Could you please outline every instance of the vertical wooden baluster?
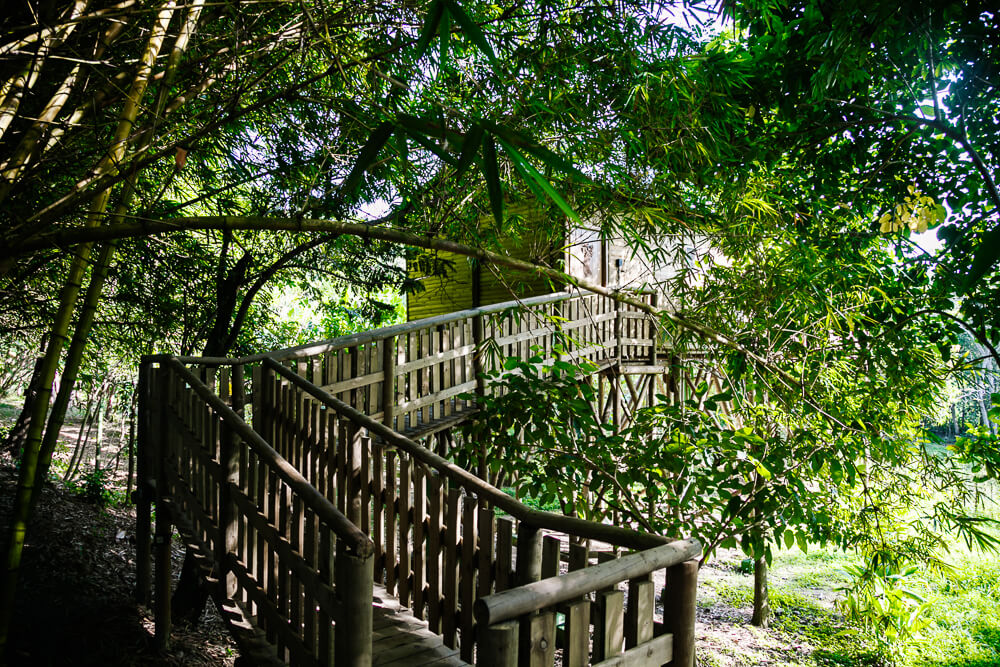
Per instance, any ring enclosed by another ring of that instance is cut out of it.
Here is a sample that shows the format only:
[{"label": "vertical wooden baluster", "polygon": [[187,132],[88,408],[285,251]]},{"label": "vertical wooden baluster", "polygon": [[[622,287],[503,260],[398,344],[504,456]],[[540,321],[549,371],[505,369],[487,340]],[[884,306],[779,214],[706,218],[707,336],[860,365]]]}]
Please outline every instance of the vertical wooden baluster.
[{"label": "vertical wooden baluster", "polygon": [[[263,496],[265,512],[268,522],[280,531],[281,527],[276,508],[277,499],[281,490],[278,485],[278,480],[275,472],[269,464],[266,473],[266,484]],[[274,606],[278,606],[278,590],[276,552],[271,544],[264,540],[264,544],[266,564],[266,588],[268,601]],[[273,644],[278,639],[275,630],[268,622],[267,635],[268,641]]]},{"label": "vertical wooden baluster", "polygon": [[218,533],[215,555],[216,566],[219,577],[219,594],[222,600],[232,599],[236,591],[236,581],[229,565],[230,555],[237,555],[238,526],[239,522],[233,486],[238,485],[240,480],[240,442],[237,435],[227,426],[223,425],[220,435],[221,439],[219,492],[220,496]]},{"label": "vertical wooden baluster", "polygon": [[398,503],[399,525],[398,592],[397,597],[400,603],[404,607],[410,607],[410,587],[411,583],[410,568],[410,524],[411,520],[410,509],[412,466],[412,460],[407,456],[400,455],[399,460],[399,484]]},{"label": "vertical wooden baluster", "polygon": [[171,588],[172,584],[171,543],[172,528],[170,516],[170,510],[160,495],[156,504],[156,518],[153,551],[155,570],[154,582],[155,626],[154,643],[158,650],[168,650],[171,630]]},{"label": "vertical wooden baluster", "polygon": [[428,624],[431,631],[437,634],[441,634],[442,608],[442,566],[441,562],[442,542],[441,530],[443,523],[442,510],[444,505],[442,480],[439,474],[432,472],[428,478],[428,506],[427,547],[428,589],[427,595],[428,611]]},{"label": "vertical wooden baluster", "polygon": [[541,578],[545,579],[559,574],[560,556],[561,545],[559,537],[554,535],[548,535],[543,538],[543,548]]},{"label": "vertical wooden baluster", "polygon": [[568,604],[565,619],[564,649],[563,662],[564,667],[583,667],[589,664],[590,628],[590,603],[587,599]]},{"label": "vertical wooden baluster", "polygon": [[372,513],[371,500],[371,460],[372,438],[366,435],[361,439],[360,446],[360,500],[361,530],[371,536],[371,517]]},{"label": "vertical wooden baluster", "polygon": [[529,632],[529,640],[527,656],[529,667],[551,667],[554,663],[556,638],[555,613],[551,611],[544,611],[539,614],[530,618],[528,622]]},{"label": "vertical wooden baluster", "polygon": [[372,446],[373,508],[373,527],[372,536],[375,550],[374,579],[375,583],[383,583],[385,574],[386,560],[384,533],[384,524],[387,515],[384,485],[384,460],[386,449],[385,444],[379,440],[373,440]]},{"label": "vertical wooden baluster", "polygon": [[460,578],[460,606],[461,656],[467,663],[473,660],[474,629],[473,603],[476,597],[477,529],[476,525],[477,513],[477,498],[473,496],[464,496],[463,503]]},{"label": "vertical wooden baluster", "polygon": [[445,645],[451,648],[455,648],[457,644],[457,624],[458,582],[460,561],[458,556],[459,526],[461,522],[461,517],[459,509],[461,494],[461,490],[457,488],[448,489],[444,521],[445,531],[444,545],[443,586],[443,636]]},{"label": "vertical wooden baluster", "polygon": [[346,442],[342,419],[338,418],[335,414],[331,414],[330,431],[330,436],[335,438],[336,445],[335,449],[336,471],[336,505],[339,511],[345,514],[347,513],[348,492],[348,459],[350,448],[350,443]]},{"label": "vertical wooden baluster", "polygon": [[[275,545],[271,545],[271,555],[274,561],[274,568],[277,572],[277,579],[278,585],[276,602],[279,614],[290,620],[292,604],[292,580],[287,564],[283,563]],[[277,510],[277,519],[278,539],[282,537],[290,541],[293,530],[291,522],[291,511],[292,495],[291,491],[284,482],[279,480],[276,488],[273,492],[279,499]],[[286,647],[283,635],[280,631],[277,635],[277,643],[279,655],[281,655]]]},{"label": "vertical wooden baluster", "polygon": [[[443,370],[440,363],[434,363],[426,369],[426,373],[429,380],[429,389],[431,393],[438,393],[442,391]],[[440,342],[437,329],[432,327],[425,330],[428,342],[428,358],[433,359],[440,349]],[[434,408],[434,414],[435,418],[439,419],[443,416],[441,403],[436,402]]]},{"label": "vertical wooden baluster", "polygon": [[[252,551],[250,547],[251,541],[250,522],[244,511],[237,506],[236,510],[237,532],[237,551],[238,557],[248,574],[252,572],[251,555]],[[252,497],[250,491],[253,483],[249,472],[249,448],[243,441],[238,441],[238,467],[239,471],[236,492],[249,498]],[[245,601],[246,597],[245,593],[236,599]],[[236,586],[239,587],[239,583],[236,579]]]},{"label": "vertical wooden baluster", "polygon": [[478,552],[478,576],[477,597],[484,597],[491,594],[496,576],[494,572],[494,537],[496,533],[496,522],[493,509],[489,508],[480,508],[478,519],[479,545]]},{"label": "vertical wooden baluster", "polygon": [[[251,467],[254,472],[253,476],[255,488],[253,497],[256,506],[262,514],[266,505],[265,497],[267,469],[260,461],[257,455],[253,454],[251,460]],[[253,547],[255,551],[254,561],[256,569],[255,577],[258,588],[264,587],[266,579],[265,543],[263,533],[255,529]],[[262,616],[255,602],[253,609],[255,615]]]},{"label": "vertical wooden baluster", "polygon": [[381,403],[383,415],[382,423],[391,429],[396,429],[394,416],[396,401],[395,372],[397,355],[396,346],[396,336],[391,336],[382,341],[382,367],[383,375],[382,382]]},{"label": "vertical wooden baluster", "polygon": [[[432,367],[428,366],[417,371],[417,377],[420,387],[420,394],[422,397],[432,395],[432,390],[431,383]],[[429,349],[431,336],[429,329],[423,328],[418,332],[418,336],[420,352],[418,358],[423,359],[430,359]],[[437,417],[436,406],[432,404],[424,407],[425,422],[431,422]]]},{"label": "vertical wooden baluster", "polygon": [[[368,356],[368,366],[370,374],[374,374],[382,371],[382,362],[381,341],[373,341],[366,346],[366,353]],[[365,389],[366,396],[365,405],[365,414],[369,416],[374,416],[380,409],[378,405],[380,389],[377,382],[371,382]]]},{"label": "vertical wooden baluster", "polygon": [[[314,592],[309,590],[308,587],[303,587],[304,596],[303,605],[303,615],[302,619],[304,644],[309,652],[318,658],[320,654],[318,643],[316,604],[316,598]],[[317,518],[312,510],[305,508],[303,514],[304,537],[303,542],[303,555],[308,566],[314,569],[319,569],[319,565],[317,553]]]},{"label": "vertical wooden baluster", "polygon": [[[362,354],[362,349],[357,346],[353,346],[349,348],[350,368],[350,378],[357,378],[363,376],[366,372],[366,365],[365,360]],[[363,400],[363,389],[355,388],[350,391],[349,405],[357,410],[364,411]]]},{"label": "vertical wooden baluster", "polygon": [[393,595],[395,591],[397,572],[396,566],[397,562],[396,547],[396,519],[398,510],[396,486],[397,482],[396,473],[396,465],[397,453],[393,450],[389,450],[386,455],[385,468],[386,523],[385,528],[386,552],[385,567],[385,586],[388,594]]},{"label": "vertical wooden baluster", "polygon": [[495,592],[501,592],[511,587],[513,570],[513,521],[506,517],[497,518],[496,577]]},{"label": "vertical wooden baluster", "polygon": [[[406,402],[410,403],[417,400],[420,395],[420,389],[418,379],[415,371],[411,370],[405,374],[406,394]],[[419,353],[417,333],[412,331],[407,334],[406,353],[406,358],[407,362],[419,360]],[[415,429],[420,427],[421,417],[426,411],[422,409],[420,410],[408,410],[409,424],[409,429]]]},{"label": "vertical wooden baluster", "polygon": [[328,500],[340,509],[342,506],[340,502],[340,450],[342,449],[337,441],[336,425],[337,421],[336,414],[331,410],[325,410],[323,417],[323,433],[326,487],[325,492]]},{"label": "vertical wooden baluster", "polygon": [[[450,389],[454,386],[454,382],[452,372],[452,364],[449,360],[442,363],[443,367],[443,379],[441,389],[445,390]],[[441,352],[447,352],[452,349],[451,332],[450,325],[446,324],[440,327],[441,343]],[[451,401],[446,399],[443,403],[442,416],[447,416],[451,414]]]},{"label": "vertical wooden baluster", "polygon": [[[298,576],[293,573],[289,573],[288,595],[288,618],[290,627],[295,635],[302,637],[303,605],[303,592]],[[303,508],[301,499],[293,493],[289,493],[288,497],[291,503],[290,522],[290,544],[292,551],[302,553],[303,542],[302,535],[304,524]],[[285,572],[289,572],[290,567],[286,566],[282,568]]]},{"label": "vertical wooden baluster", "polygon": [[630,580],[628,584],[628,597],[629,601],[625,619],[625,630],[626,648],[631,648],[643,643],[653,637],[654,585],[648,578]]},{"label": "vertical wooden baluster", "polygon": [[[320,523],[319,543],[318,547],[319,557],[318,567],[320,579],[329,586],[334,586],[335,580],[334,560],[335,542],[332,532],[326,525]],[[319,650],[317,655],[319,664],[325,667],[332,667],[334,663],[334,643],[333,620],[326,612],[320,610],[318,617],[318,638]]]},{"label": "vertical wooden baluster", "polygon": [[426,468],[422,463],[417,463],[414,468],[413,481],[414,496],[413,505],[413,560],[412,564],[413,578],[412,588],[413,594],[413,612],[416,618],[424,619],[425,593],[425,557],[426,514],[426,492],[425,488]]},{"label": "vertical wooden baluster", "polygon": [[624,638],[623,616],[624,612],[624,592],[615,590],[598,592],[596,596],[596,614],[593,643],[594,649],[593,661],[597,662],[608,659],[621,654]]}]

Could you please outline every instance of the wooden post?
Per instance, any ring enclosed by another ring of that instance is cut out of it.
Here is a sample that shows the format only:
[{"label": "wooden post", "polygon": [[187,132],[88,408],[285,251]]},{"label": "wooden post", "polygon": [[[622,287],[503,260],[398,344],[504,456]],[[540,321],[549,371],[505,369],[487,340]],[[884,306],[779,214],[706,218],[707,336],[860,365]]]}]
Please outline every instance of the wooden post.
[{"label": "wooden post", "polygon": [[667,631],[673,634],[673,658],[672,667],[695,667],[695,623],[697,580],[699,565],[698,559],[692,559],[666,569],[666,584],[663,595],[664,605],[664,624]]},{"label": "wooden post", "polygon": [[338,545],[335,569],[336,586],[338,595],[343,607],[342,620],[335,625],[335,662],[336,666],[369,667],[372,663],[373,615],[373,586],[374,560],[371,556],[362,558],[346,551],[341,540]]},{"label": "wooden post", "polygon": [[231,382],[232,384],[232,395],[231,402],[233,410],[242,418],[245,414],[246,397],[244,367],[242,364],[235,364],[232,368]]},{"label": "wooden post", "polygon": [[164,651],[168,649],[171,630],[171,589],[172,581],[171,546],[171,536],[172,528],[170,518],[170,509],[160,496],[158,500],[156,510],[156,521],[154,543],[154,552],[156,572],[155,581],[155,620],[154,643],[157,650]]},{"label": "wooden post", "polygon": [[150,599],[151,561],[151,502],[154,492],[149,460],[152,446],[151,435],[158,432],[151,427],[152,411],[155,403],[150,394],[153,387],[151,361],[143,360],[140,366],[137,386],[138,398],[137,408],[138,418],[136,461],[136,487],[134,501],[136,505],[136,576],[135,599],[140,604],[147,604]]},{"label": "wooden post", "polygon": [[342,443],[346,448],[347,459],[346,508],[345,514],[351,522],[360,528],[362,524],[361,518],[362,514],[361,483],[361,465],[362,449],[360,428],[352,422],[347,420],[341,420],[341,432],[343,436]]},{"label": "wooden post", "polygon": [[264,408],[264,388],[266,375],[263,365],[260,364],[252,368],[251,383],[252,417],[252,421],[251,425],[254,431],[266,438],[264,433],[262,420]]},{"label": "wooden post", "polygon": [[518,623],[514,620],[481,629],[482,633],[478,643],[478,649],[476,663],[477,667],[516,667],[518,660],[517,640],[518,636]]},{"label": "wooden post", "polygon": [[[541,530],[522,521],[518,526],[518,535],[516,555],[516,577],[518,586],[541,580],[543,543]],[[522,618],[519,634],[519,665],[523,667],[539,664],[538,645],[540,638],[535,635],[543,629],[535,627],[535,617],[528,616]],[[550,638],[543,641],[552,641],[554,652],[554,631]],[[544,653],[545,647],[542,648],[541,660],[545,657]],[[550,615],[554,627],[554,615]]]},{"label": "wooden post", "polygon": [[396,360],[396,336],[391,336],[384,339],[382,343],[383,382],[382,391],[383,424],[391,429],[395,428],[394,423],[395,403],[396,399],[395,388]]}]

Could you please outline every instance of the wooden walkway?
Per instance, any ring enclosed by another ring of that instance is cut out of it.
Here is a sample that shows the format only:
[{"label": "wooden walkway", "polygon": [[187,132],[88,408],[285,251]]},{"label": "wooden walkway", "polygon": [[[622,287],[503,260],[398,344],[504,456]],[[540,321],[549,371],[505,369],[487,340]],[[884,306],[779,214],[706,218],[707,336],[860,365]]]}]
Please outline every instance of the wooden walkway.
[{"label": "wooden walkway", "polygon": [[[662,396],[680,397],[676,362],[664,363],[657,321],[604,297],[564,293],[446,315],[288,350],[237,359],[146,356],[140,369],[139,496],[137,503],[137,596],[145,602],[155,587],[156,641],[161,648],[170,640],[170,542],[174,527],[197,550],[216,605],[232,611],[234,633],[242,653],[256,663],[316,666],[459,665],[552,667],[558,651],[567,667],[645,664],[693,667],[698,544],[530,508],[448,458],[449,431],[471,417],[489,388],[483,374],[502,372],[504,358],[541,359],[543,364],[590,361],[599,418],[624,428],[637,410]],[[662,610],[656,612],[653,572],[665,571]],[[151,506],[156,503],[155,540],[152,534]],[[593,550],[598,543],[614,546],[614,551]],[[488,472],[488,460],[471,462]]]},{"label": "wooden walkway", "polygon": [[410,610],[400,606],[397,599],[387,594],[383,586],[375,586],[372,651],[374,667],[407,667],[421,665],[432,665],[436,667],[459,667],[469,665],[459,657],[459,650],[446,647],[441,636],[430,631],[427,622],[415,618]]}]

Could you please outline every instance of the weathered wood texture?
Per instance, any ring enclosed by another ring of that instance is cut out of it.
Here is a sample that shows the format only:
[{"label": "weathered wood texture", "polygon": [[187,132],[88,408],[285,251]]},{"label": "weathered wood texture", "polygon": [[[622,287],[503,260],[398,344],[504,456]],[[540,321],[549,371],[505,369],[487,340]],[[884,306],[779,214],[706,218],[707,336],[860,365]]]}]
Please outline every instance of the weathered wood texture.
[{"label": "weathered wood texture", "polygon": [[[232,397],[228,373],[203,368],[198,375],[175,361],[168,361],[153,371],[159,385],[162,427],[156,438],[159,451],[157,489],[157,639],[163,645],[169,628],[169,572],[161,556],[172,522],[206,562],[204,569],[213,573],[214,597],[241,609],[267,637],[278,660],[292,664],[332,665],[336,654],[337,665],[370,665],[372,645],[372,572],[374,548],[372,541],[343,515],[300,470],[313,473],[317,450],[307,435],[318,422],[306,404],[273,384],[269,398],[295,417],[292,425],[275,420],[264,420],[277,450],[241,420],[227,403]],[[352,429],[344,429],[335,436],[325,432],[326,444],[342,448]]]},{"label": "weathered wood texture", "polygon": [[[165,507],[163,534],[170,518],[203,557],[213,580],[213,594],[238,610],[272,648],[274,658],[294,664],[364,664],[405,660],[404,639],[388,639],[372,628],[372,585],[382,586],[442,641],[448,660],[550,665],[558,643],[566,664],[581,665],[628,656],[658,659],[689,634],[690,572],[681,577],[677,564],[697,552],[696,543],[672,544],[654,535],[528,508],[482,479],[488,461],[478,460],[479,476],[447,460],[452,428],[475,413],[475,396],[489,390],[476,374],[500,368],[504,357],[587,360],[595,364],[602,416],[621,426],[659,390],[670,389],[669,366],[659,362],[657,323],[602,296],[565,293],[526,300],[522,310],[506,304],[461,312],[242,360],[147,358],[140,434],[146,453],[143,486]],[[650,571],[667,566],[660,555],[684,553],[673,560],[671,595],[680,595],[666,623],[678,640],[653,637]],[[641,552],[621,559],[588,552],[588,539]],[[473,613],[478,603],[519,599],[517,614]],[[561,593],[538,595],[537,585],[554,582]],[[243,373],[252,364],[249,404]],[[506,618],[516,619],[520,628],[513,639]],[[419,443],[420,438],[436,441],[437,454]],[[556,612],[567,619],[557,630]],[[248,409],[253,429],[241,419]]]}]

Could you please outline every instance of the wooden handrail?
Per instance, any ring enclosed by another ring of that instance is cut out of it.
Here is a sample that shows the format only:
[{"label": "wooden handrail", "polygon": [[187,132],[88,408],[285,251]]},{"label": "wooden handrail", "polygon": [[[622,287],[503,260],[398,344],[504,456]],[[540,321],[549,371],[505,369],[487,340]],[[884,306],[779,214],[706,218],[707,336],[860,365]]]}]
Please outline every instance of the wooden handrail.
[{"label": "wooden handrail", "polygon": [[535,528],[551,530],[632,549],[648,549],[669,543],[667,538],[624,528],[530,508],[473,474],[441,457],[336,398],[271,358],[266,358],[264,364],[323,404],[359,425],[364,427],[387,443],[404,451],[415,459],[433,468],[468,491],[477,495],[521,521]]},{"label": "wooden handrail", "polygon": [[586,594],[687,561],[701,553],[701,546],[695,538],[673,542],[631,554],[587,568],[533,582],[479,599],[475,602],[474,610],[477,621],[483,628],[541,609],[581,597]]},{"label": "wooden handrail", "polygon": [[366,558],[374,554],[374,544],[368,535],[361,531],[322,494],[303,477],[295,467],[280,455],[255,431],[248,425],[217,395],[175,357],[167,357],[164,361],[188,383],[199,397],[212,407],[233,431],[237,435],[252,448],[262,461],[270,466],[295,495],[302,499],[303,503],[319,517],[320,521],[332,530],[353,555],[360,558]]},{"label": "wooden handrail", "polygon": [[[281,361],[308,357],[342,348],[360,345],[432,326],[444,325],[458,320],[496,313],[513,308],[525,306],[533,306],[564,301],[579,297],[582,294],[567,291],[484,306],[477,308],[463,310],[372,330],[343,336],[324,341],[236,358],[214,357],[175,356],[180,362],[210,366],[218,366],[257,363],[269,359]],[[150,355],[148,359],[163,360],[172,355]],[[645,294],[649,291],[639,290],[634,293]]]}]

